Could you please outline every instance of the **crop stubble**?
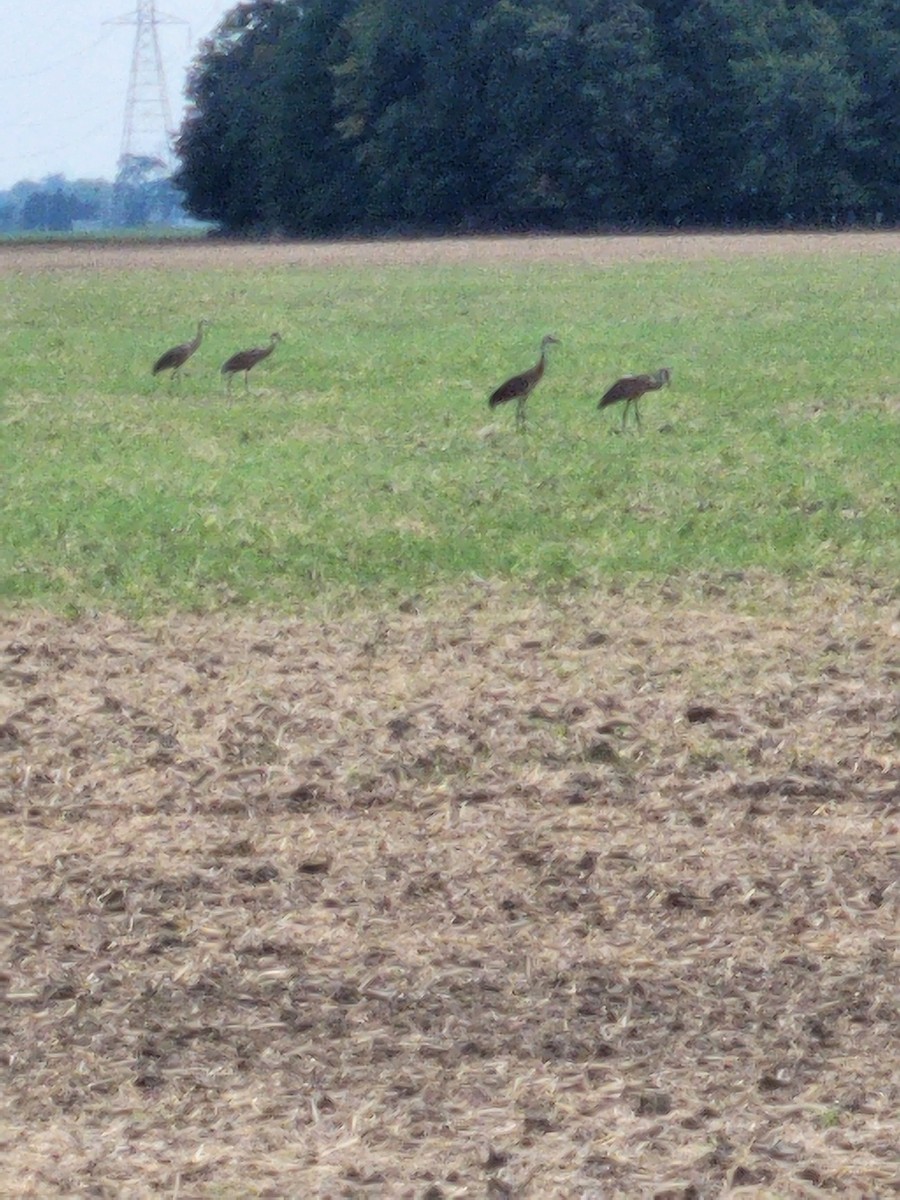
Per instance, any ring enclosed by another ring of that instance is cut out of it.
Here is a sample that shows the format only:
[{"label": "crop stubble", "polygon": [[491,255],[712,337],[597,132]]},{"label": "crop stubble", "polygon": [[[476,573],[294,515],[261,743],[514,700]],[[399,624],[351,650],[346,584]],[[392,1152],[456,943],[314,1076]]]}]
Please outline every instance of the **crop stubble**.
[{"label": "crop stubble", "polygon": [[723,579],[535,601],[522,592],[487,585],[398,610],[340,618],[175,618],[142,627],[111,618],[18,617],[4,622],[7,868],[3,896],[8,922],[6,1172],[21,1194],[391,1196],[707,1196],[743,1186],[753,1194],[886,1196],[897,1184],[897,831],[895,601],[883,587],[825,581],[796,590],[771,579]]},{"label": "crop stubble", "polygon": [[312,269],[469,264],[488,266],[529,261],[598,265],[653,261],[690,261],[754,257],[900,254],[900,233],[893,231],[859,233],[679,234],[637,234],[629,236],[564,236],[407,239],[349,242],[244,242],[199,239],[182,242],[67,242],[0,245],[0,272],[87,270],[142,270],[259,269],[288,266]]}]

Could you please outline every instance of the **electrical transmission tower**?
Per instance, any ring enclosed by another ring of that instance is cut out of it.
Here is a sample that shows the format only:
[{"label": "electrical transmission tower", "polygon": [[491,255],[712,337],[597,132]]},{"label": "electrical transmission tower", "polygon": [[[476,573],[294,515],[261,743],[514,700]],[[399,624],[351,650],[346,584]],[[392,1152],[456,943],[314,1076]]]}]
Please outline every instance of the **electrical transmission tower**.
[{"label": "electrical transmission tower", "polygon": [[188,24],[176,17],[156,11],[155,0],[137,0],[136,10],[105,23],[136,27],[129,78],[119,162],[119,173],[139,159],[155,160],[168,173],[174,166],[173,140],[174,132],[157,27],[162,24]]}]

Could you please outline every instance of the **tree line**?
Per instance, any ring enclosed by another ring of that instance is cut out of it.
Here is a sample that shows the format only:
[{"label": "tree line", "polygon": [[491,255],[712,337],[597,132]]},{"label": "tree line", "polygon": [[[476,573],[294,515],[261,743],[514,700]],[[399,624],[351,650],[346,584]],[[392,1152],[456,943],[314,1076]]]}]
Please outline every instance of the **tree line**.
[{"label": "tree line", "polygon": [[617,227],[888,223],[900,220],[900,7],[895,0],[493,0],[253,0],[235,5],[201,49],[188,80],[189,109],[178,142],[181,165],[175,178],[191,213],[234,233],[347,234],[394,230],[587,230]]},{"label": "tree line", "polygon": [[0,191],[0,234],[13,235],[50,232],[70,233],[74,230],[134,228],[180,224],[186,219],[181,197],[171,180],[156,170],[156,160],[132,156],[121,164],[116,180],[88,179],[67,180],[62,174],[50,175],[39,181],[22,180],[6,191]]}]

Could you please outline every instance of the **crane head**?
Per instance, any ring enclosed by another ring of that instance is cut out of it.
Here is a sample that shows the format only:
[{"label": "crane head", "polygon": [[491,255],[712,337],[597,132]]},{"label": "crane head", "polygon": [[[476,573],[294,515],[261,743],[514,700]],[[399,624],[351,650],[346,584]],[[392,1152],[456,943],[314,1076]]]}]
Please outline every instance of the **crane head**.
[{"label": "crane head", "polygon": [[541,351],[545,350],[548,346],[556,344],[561,344],[559,339],[552,335],[545,335],[542,340],[541,345]]}]

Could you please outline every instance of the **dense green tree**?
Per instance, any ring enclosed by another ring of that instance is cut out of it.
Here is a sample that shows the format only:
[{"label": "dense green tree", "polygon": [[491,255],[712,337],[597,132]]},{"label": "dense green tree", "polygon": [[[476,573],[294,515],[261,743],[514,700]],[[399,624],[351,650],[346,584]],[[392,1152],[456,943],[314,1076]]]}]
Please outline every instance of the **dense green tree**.
[{"label": "dense green tree", "polygon": [[472,60],[472,27],[492,5],[484,0],[439,0],[424,6],[420,0],[363,0],[345,23],[344,55],[334,72],[336,102],[341,114],[339,127],[358,165],[369,222],[413,222],[426,225],[453,225],[481,207],[486,164],[480,157],[481,77]]},{"label": "dense green tree", "polygon": [[553,13],[545,10],[529,28],[525,38],[526,55],[537,65],[533,88],[519,99],[521,109],[533,104],[533,94],[544,96],[541,126],[530,143],[541,151],[529,163],[538,201],[543,194],[569,223],[580,226],[611,223],[620,224],[649,220],[675,162],[675,145],[669,116],[670,86],[661,66],[655,24],[645,6],[632,0],[614,0],[604,3],[570,3]]},{"label": "dense green tree", "polygon": [[647,179],[672,150],[666,141],[665,82],[654,58],[653,28],[647,12],[633,0],[586,4],[487,3],[482,0],[424,6],[414,0],[367,0],[348,23],[347,57],[337,72],[337,97],[344,114],[342,128],[355,148],[373,219],[443,225],[569,225],[632,219],[646,197]]},{"label": "dense green tree", "polygon": [[773,0],[759,24],[760,33],[755,53],[734,65],[733,75],[742,113],[740,152],[734,160],[737,213],[746,212],[755,220],[775,221],[788,218],[822,222],[853,207],[862,198],[862,191],[854,182],[847,166],[855,128],[854,114],[858,99],[852,76],[846,71],[844,42],[834,21],[810,3],[787,4],[782,0]]},{"label": "dense green tree", "polygon": [[759,50],[760,33],[751,20],[753,5],[742,0],[697,0],[688,4],[662,0],[645,0],[654,12],[660,49],[659,61],[669,85],[670,134],[674,145],[673,162],[656,198],[656,210],[664,222],[695,224],[706,222],[724,224],[734,219],[734,171],[740,160],[743,108],[733,83],[736,65]]},{"label": "dense green tree", "polygon": [[858,97],[855,113],[856,128],[849,156],[849,165],[855,181],[863,190],[860,207],[892,220],[900,220],[900,7],[895,0],[823,0],[822,6],[840,27],[846,43],[848,68],[852,76]]},{"label": "dense green tree", "polygon": [[269,122],[267,147],[273,161],[266,163],[266,199],[270,224],[289,233],[307,232],[322,233],[345,229],[361,220],[359,169],[351,147],[339,127],[340,114],[335,104],[333,77],[347,41],[344,22],[354,6],[351,0],[312,0],[302,9],[302,19],[295,20],[280,38],[269,89],[280,119]]},{"label": "dense green tree", "polygon": [[842,220],[849,214],[900,219],[900,17],[890,0],[522,0],[245,0],[229,13],[196,61],[188,86],[192,108],[181,132],[179,181],[192,211],[235,231],[343,232],[398,228],[576,228],[636,224],[705,224]]},{"label": "dense green tree", "polygon": [[206,42],[188,80],[187,93],[191,108],[179,136],[178,149],[183,165],[174,180],[184,192],[189,209],[199,217],[220,222],[229,229],[262,230],[272,218],[272,187],[278,180],[277,166],[282,118],[278,105],[280,39],[301,19],[300,5],[268,0],[255,0],[238,5],[226,15],[215,34]]}]

